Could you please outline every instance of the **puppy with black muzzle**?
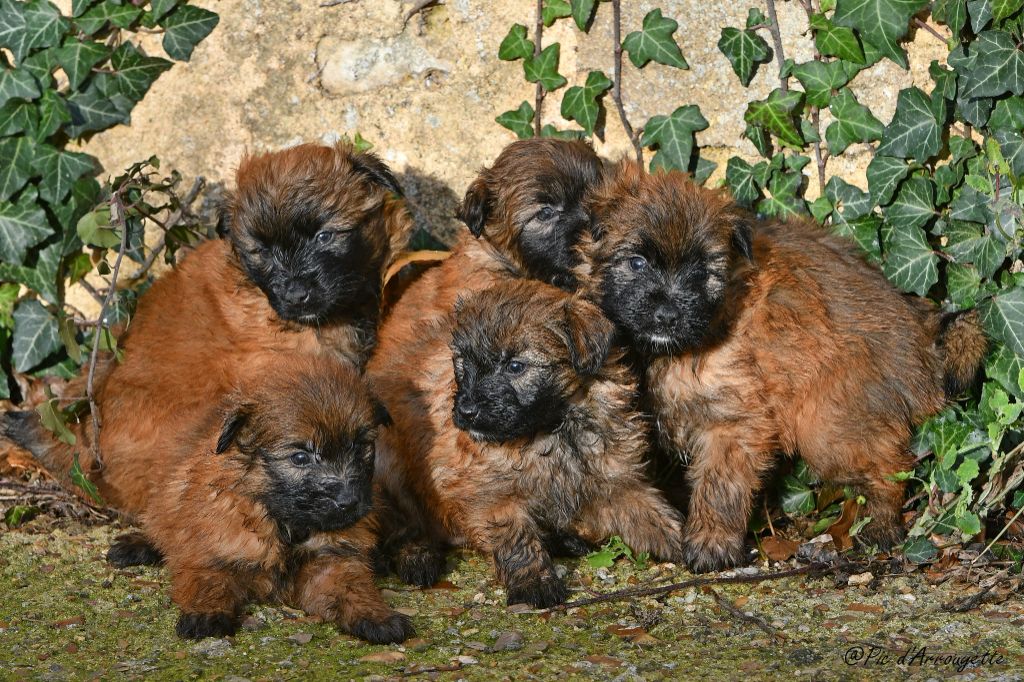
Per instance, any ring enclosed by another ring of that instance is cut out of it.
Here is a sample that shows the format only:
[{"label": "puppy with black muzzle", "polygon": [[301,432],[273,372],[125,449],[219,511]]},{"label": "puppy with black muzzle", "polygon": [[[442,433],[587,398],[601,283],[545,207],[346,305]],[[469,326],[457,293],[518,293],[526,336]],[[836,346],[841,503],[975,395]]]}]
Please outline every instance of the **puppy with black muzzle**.
[{"label": "puppy with black muzzle", "polygon": [[[237,189],[228,197],[225,220],[229,240],[204,242],[144,293],[122,341],[123,362],[105,362],[96,377],[95,392],[102,427],[99,445],[105,467],[99,472],[93,457],[91,419],[87,414],[71,428],[76,440],[74,447],[55,441],[32,413],[8,414],[4,431],[13,440],[31,451],[51,473],[66,480],[74,452],[106,501],[125,512],[138,513],[148,504],[150,454],[202,423],[229,392],[257,366],[272,365],[284,357],[321,353],[363,367],[375,340],[383,272],[405,245],[413,224],[389,169],[375,156],[342,144],[333,147],[306,145],[244,159],[237,171]],[[85,374],[63,391],[70,401],[85,396]]]},{"label": "puppy with black muzzle", "polygon": [[182,610],[175,629],[181,638],[233,635],[244,607],[251,602],[280,602],[337,624],[344,631],[375,643],[399,642],[414,634],[408,618],[388,608],[374,584],[369,558],[376,544],[375,519],[370,516],[376,433],[389,417],[350,367],[330,358],[285,359],[233,393],[225,402],[226,407],[195,432],[150,454],[152,495],[141,515],[143,533],[119,537],[107,557],[116,566],[165,562],[170,572],[172,601]]},{"label": "puppy with black muzzle", "polygon": [[784,223],[757,221],[738,208],[726,194],[700,188],[682,173],[648,174],[632,162],[622,162],[593,198],[594,239],[581,246],[587,256],[580,274],[592,288],[590,292],[646,366],[646,386],[661,445],[675,455],[686,458],[690,497],[685,532],[687,562],[696,571],[719,569],[744,561],[744,540],[753,496],[779,453],[799,454],[821,478],[862,489],[869,500],[863,513],[872,520],[858,535],[865,542],[887,548],[901,539],[904,484],[897,474],[915,468],[909,446],[913,428],[944,407],[947,399],[972,381],[988,347],[975,314],[943,316],[928,302],[903,295],[857,253],[854,245],[806,221]]},{"label": "puppy with black muzzle", "polygon": [[[609,352],[613,327],[593,304],[536,280],[510,280],[464,298],[448,318],[423,322],[397,355],[375,355],[367,369],[371,382],[395,421],[382,431],[378,446],[377,478],[406,514],[406,526],[421,529],[434,543],[467,545],[490,555],[511,603],[525,602],[541,608],[563,602],[567,595],[566,585],[556,575],[546,542],[551,538],[580,537],[592,543],[617,534],[636,551],[673,561],[682,557],[680,517],[643,478],[646,426],[634,408],[636,386],[630,374]],[[401,577],[429,586],[437,577],[440,565],[416,554],[416,546],[400,545],[396,564]]]}]

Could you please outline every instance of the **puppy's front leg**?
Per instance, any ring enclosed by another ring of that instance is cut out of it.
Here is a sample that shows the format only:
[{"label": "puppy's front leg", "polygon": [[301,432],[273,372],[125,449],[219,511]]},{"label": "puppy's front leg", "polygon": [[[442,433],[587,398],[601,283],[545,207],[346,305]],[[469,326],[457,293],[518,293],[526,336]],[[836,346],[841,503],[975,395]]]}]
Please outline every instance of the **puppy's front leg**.
[{"label": "puppy's front leg", "polygon": [[584,537],[597,542],[617,534],[634,551],[647,553],[660,560],[678,562],[683,559],[682,522],[679,512],[669,505],[659,492],[652,487],[638,481],[613,481],[606,495],[599,495],[581,509],[579,516],[579,530]]},{"label": "puppy's front leg", "polygon": [[552,560],[541,539],[541,534],[536,524],[523,507],[513,501],[506,502],[489,508],[478,518],[478,526],[475,533],[481,546],[489,550],[492,554],[499,580],[507,587],[507,604],[526,603],[538,608],[545,608],[565,602],[569,592],[563,581],[556,574]]},{"label": "puppy's front leg", "polygon": [[172,567],[171,586],[172,601],[182,610],[175,628],[179,637],[190,639],[201,639],[205,637],[220,637],[234,634],[237,629],[239,616],[247,601],[247,591],[242,580],[236,575],[226,570],[203,566]]},{"label": "puppy's front leg", "polygon": [[369,642],[377,644],[400,642],[414,635],[414,629],[408,617],[393,610],[384,601],[373,581],[373,571],[362,552],[352,547],[338,545],[322,548],[298,569],[293,580],[291,601],[293,606],[333,622],[342,630]]}]

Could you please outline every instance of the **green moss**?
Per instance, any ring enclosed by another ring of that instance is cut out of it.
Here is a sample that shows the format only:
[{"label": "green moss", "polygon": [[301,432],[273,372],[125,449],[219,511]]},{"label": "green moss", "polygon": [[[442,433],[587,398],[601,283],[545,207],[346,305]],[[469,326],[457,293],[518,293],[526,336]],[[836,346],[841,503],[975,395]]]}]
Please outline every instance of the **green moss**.
[{"label": "green moss", "polygon": [[[0,679],[63,679],[122,678],[155,679],[360,679],[370,676],[391,677],[421,667],[450,667],[462,657],[461,671],[441,673],[442,679],[609,679],[625,674],[625,679],[735,678],[765,679],[797,669],[812,679],[845,679],[850,676],[925,677],[949,673],[949,668],[849,668],[842,655],[857,642],[873,641],[895,649],[927,645],[932,652],[1001,652],[1007,663],[982,669],[983,674],[1019,669],[1024,661],[1020,624],[1024,624],[1024,607],[1014,601],[966,614],[942,613],[940,604],[965,592],[962,586],[931,587],[916,575],[883,581],[878,592],[861,587],[837,589],[831,579],[782,581],[715,588],[722,596],[782,631],[786,639],[775,639],[756,626],[720,610],[711,595],[693,589],[667,598],[608,603],[554,614],[510,613],[485,559],[469,551],[454,554],[447,579],[455,588],[420,591],[386,580],[381,583],[393,605],[411,613],[420,635],[404,646],[372,646],[353,639],[285,607],[253,606],[245,627],[232,640],[183,642],[172,633],[177,613],[168,597],[165,571],[152,568],[116,570],[102,560],[116,529],[71,527],[36,535],[32,522],[26,529],[4,533],[0,546]],[[585,562],[567,562],[570,583],[586,597],[586,590],[605,591],[636,582],[655,583],[686,578],[683,572],[656,565],[640,572],[620,561],[603,581]],[[495,652],[490,649],[502,632],[521,632],[522,648]],[[367,663],[360,658],[386,652],[403,655],[400,660]],[[638,623],[646,624],[648,635],[638,644],[627,637]]]}]

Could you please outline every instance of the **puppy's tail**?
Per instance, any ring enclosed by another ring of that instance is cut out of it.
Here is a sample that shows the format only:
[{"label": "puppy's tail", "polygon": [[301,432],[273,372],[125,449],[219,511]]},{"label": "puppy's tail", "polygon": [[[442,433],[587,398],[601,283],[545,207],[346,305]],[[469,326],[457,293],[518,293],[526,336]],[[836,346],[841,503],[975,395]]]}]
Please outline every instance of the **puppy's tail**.
[{"label": "puppy's tail", "polygon": [[0,414],[0,436],[27,451],[51,474],[63,483],[70,483],[69,472],[72,466],[73,456],[71,448],[59,441],[42,424],[37,414],[32,411],[10,411]]},{"label": "puppy's tail", "polygon": [[988,340],[983,330],[978,310],[970,310],[942,315],[937,342],[944,361],[944,387],[947,397],[954,398],[973,384],[988,352]]}]

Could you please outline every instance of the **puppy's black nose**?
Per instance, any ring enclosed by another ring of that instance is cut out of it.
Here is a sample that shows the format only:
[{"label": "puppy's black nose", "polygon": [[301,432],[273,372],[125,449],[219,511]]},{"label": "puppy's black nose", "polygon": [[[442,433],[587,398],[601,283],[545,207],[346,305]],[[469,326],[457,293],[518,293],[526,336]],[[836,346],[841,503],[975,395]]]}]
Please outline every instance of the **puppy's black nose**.
[{"label": "puppy's black nose", "polygon": [[661,305],[654,311],[654,318],[655,322],[663,327],[670,327],[675,325],[679,319],[679,312],[671,306]]},{"label": "puppy's black nose", "polygon": [[348,490],[344,490],[335,495],[335,502],[339,511],[343,513],[348,513],[354,510],[359,505],[359,496],[355,492]]},{"label": "puppy's black nose", "polygon": [[468,419],[475,417],[479,411],[479,407],[474,402],[463,395],[459,395],[457,398],[456,405],[458,411],[461,416]]},{"label": "puppy's black nose", "polygon": [[283,294],[283,298],[288,304],[293,305],[304,303],[308,301],[310,296],[310,289],[301,283],[295,282],[288,284]]}]

